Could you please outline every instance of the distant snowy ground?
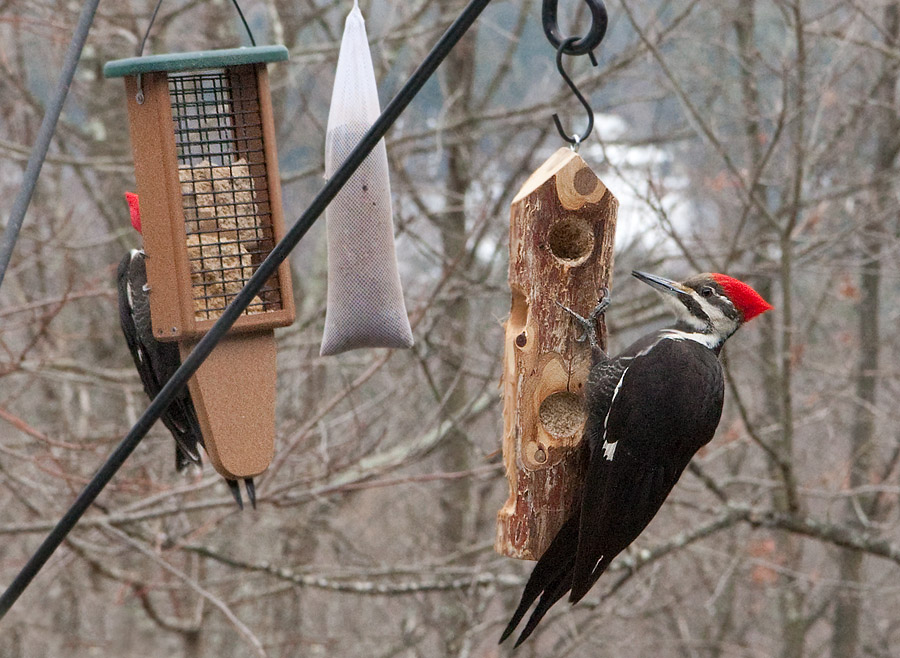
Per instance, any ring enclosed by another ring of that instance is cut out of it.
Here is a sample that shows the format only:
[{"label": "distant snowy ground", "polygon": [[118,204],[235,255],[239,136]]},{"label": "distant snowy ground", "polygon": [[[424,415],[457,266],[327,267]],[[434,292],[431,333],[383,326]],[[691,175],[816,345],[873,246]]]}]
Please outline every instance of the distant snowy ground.
[{"label": "distant snowy ground", "polygon": [[[661,148],[651,145],[630,145],[625,143],[630,132],[627,122],[617,115],[596,114],[594,131],[578,152],[618,199],[620,204],[616,233],[616,250],[619,254],[636,247],[658,254],[675,252],[667,231],[673,227],[681,231],[689,226],[691,214],[689,201],[685,193],[687,178],[678,174],[679,170],[671,155]],[[477,256],[480,262],[497,262],[497,267],[504,267],[507,256],[504,231],[494,227],[486,233],[477,229],[478,224],[485,220],[483,213],[505,192],[501,182],[505,177],[502,172],[484,171],[482,176],[471,185],[465,198],[468,232]],[[438,274],[439,242],[436,229],[428,224],[416,223],[414,236],[402,232],[396,237],[401,275],[404,281],[413,280],[423,269]],[[420,200],[437,213],[453,202],[442,187],[435,185],[433,190],[419,188]],[[407,216],[415,216],[420,211],[406,199],[394,200]],[[567,145],[559,138],[557,144],[549,143],[543,156],[545,160],[558,148]],[[508,222],[508,205],[498,216],[487,219],[491,222]],[[437,170],[441,163],[440,157],[428,164]]]},{"label": "distant snowy ground", "polygon": [[658,147],[651,145],[634,146],[622,143],[630,131],[627,122],[617,115],[596,114],[594,132],[578,152],[598,174],[620,203],[616,233],[616,249],[622,249],[639,241],[644,248],[659,248],[667,243],[666,223],[678,229],[684,229],[690,222],[690,204],[684,192],[688,184],[687,178],[679,175],[670,154]]}]

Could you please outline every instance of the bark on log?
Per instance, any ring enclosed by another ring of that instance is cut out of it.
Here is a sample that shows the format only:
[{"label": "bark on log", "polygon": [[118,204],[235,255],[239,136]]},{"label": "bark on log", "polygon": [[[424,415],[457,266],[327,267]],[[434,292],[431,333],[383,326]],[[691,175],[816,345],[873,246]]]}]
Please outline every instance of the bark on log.
[{"label": "bark on log", "polygon": [[[603,287],[609,287],[613,261],[613,244],[618,202],[580,156],[565,147],[556,152],[527,180],[511,204],[509,283],[512,295],[510,316],[506,324],[503,384],[504,412],[503,454],[511,494],[499,512],[495,551],[513,558],[538,560],[568,516],[573,502],[579,495],[587,457],[582,437],[585,418],[583,394],[590,364],[590,345],[574,341],[580,332],[567,313],[557,305],[557,301],[586,316],[597,303]],[[605,323],[600,323],[601,344],[605,347]]]}]

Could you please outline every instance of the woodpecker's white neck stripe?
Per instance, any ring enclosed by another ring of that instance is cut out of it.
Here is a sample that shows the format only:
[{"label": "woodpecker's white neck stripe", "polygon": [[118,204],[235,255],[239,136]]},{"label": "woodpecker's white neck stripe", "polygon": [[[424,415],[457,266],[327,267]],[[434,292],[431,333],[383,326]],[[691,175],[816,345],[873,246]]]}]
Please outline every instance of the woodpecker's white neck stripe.
[{"label": "woodpecker's white neck stripe", "polygon": [[722,344],[723,338],[715,334],[700,332],[690,332],[674,329],[663,330],[660,340],[668,339],[673,340],[681,340],[679,341],[690,340],[696,342],[710,349],[714,349]]}]

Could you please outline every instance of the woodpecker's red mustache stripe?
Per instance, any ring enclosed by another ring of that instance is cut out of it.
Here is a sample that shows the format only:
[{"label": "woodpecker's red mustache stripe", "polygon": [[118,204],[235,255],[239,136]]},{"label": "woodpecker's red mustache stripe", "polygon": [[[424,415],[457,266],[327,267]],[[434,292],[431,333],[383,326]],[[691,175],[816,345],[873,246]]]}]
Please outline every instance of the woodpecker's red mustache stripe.
[{"label": "woodpecker's red mustache stripe", "polygon": [[760,296],[754,289],[744,282],[720,273],[713,273],[712,276],[715,280],[721,286],[728,297],[736,307],[743,314],[745,322],[768,310],[772,310],[773,306]]}]

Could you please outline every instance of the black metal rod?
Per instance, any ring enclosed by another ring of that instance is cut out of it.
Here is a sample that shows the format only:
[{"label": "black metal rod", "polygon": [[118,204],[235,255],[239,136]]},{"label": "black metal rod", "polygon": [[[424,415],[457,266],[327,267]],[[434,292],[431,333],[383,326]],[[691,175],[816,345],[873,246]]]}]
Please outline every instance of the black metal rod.
[{"label": "black metal rod", "polygon": [[4,616],[92,503],[137,446],[150,428],[199,367],[258,292],[301,239],[434,72],[491,0],[472,0],[448,29],[340,167],[327,182],[305,211],[263,262],[245,286],[188,356],[56,525],[0,598],[0,620]]},{"label": "black metal rod", "polygon": [[0,287],[4,278],[41,170],[47,154],[60,115],[97,8],[100,0],[86,0],[64,59],[62,70],[53,96],[49,102],[24,173],[22,186],[14,202],[7,225],[0,243]]}]

